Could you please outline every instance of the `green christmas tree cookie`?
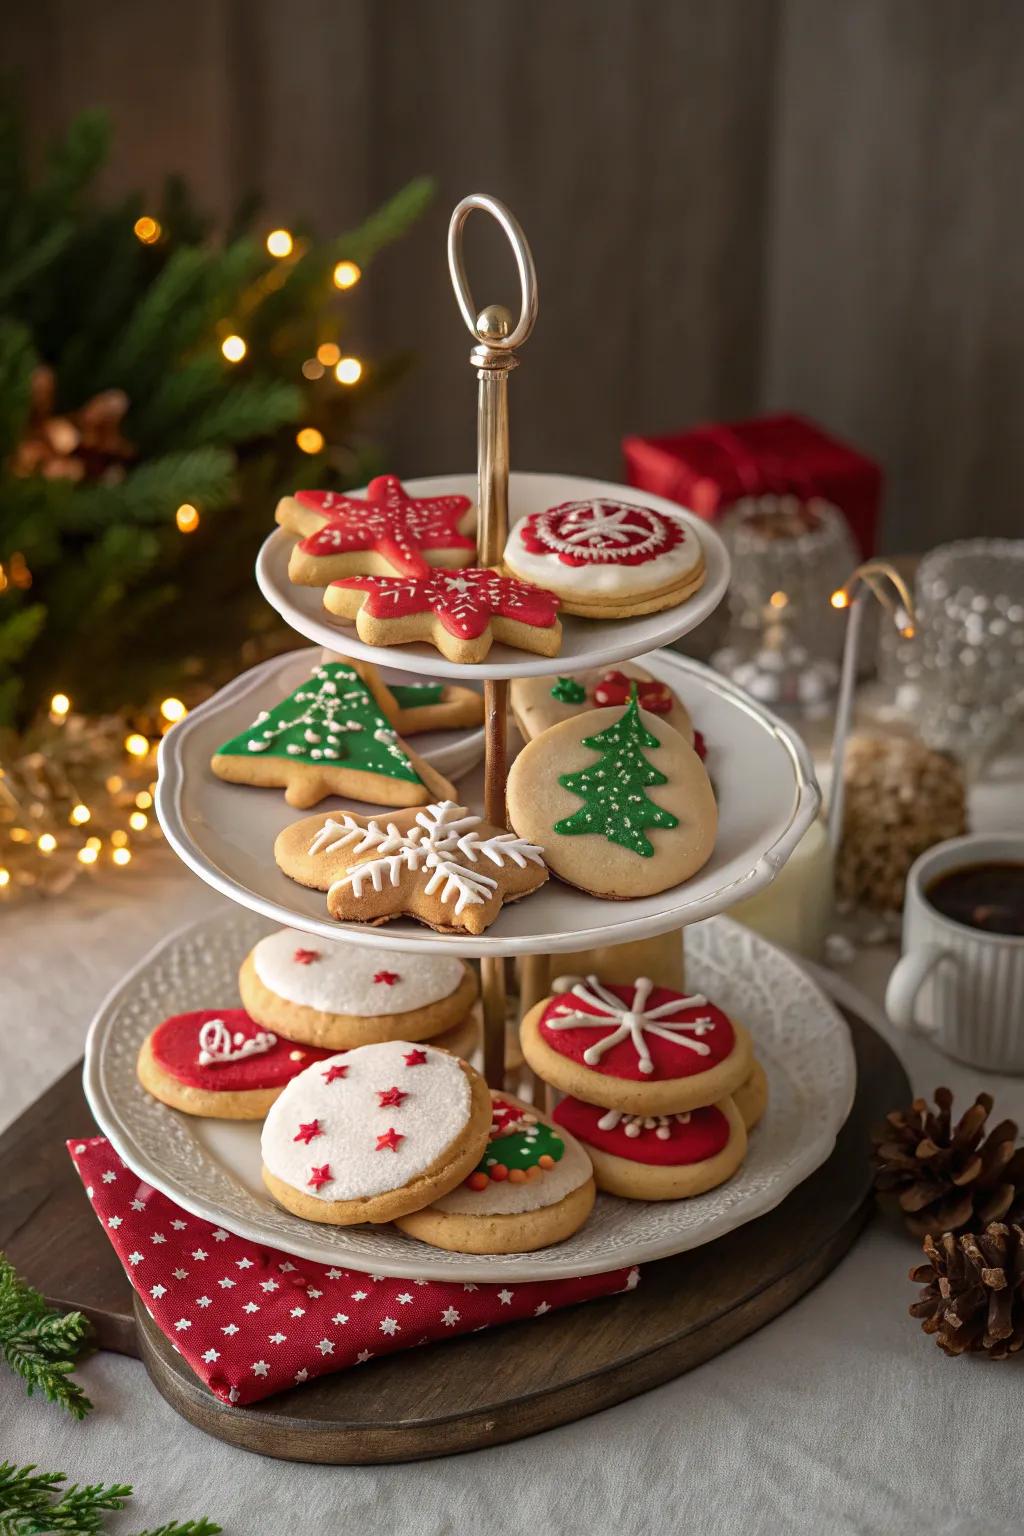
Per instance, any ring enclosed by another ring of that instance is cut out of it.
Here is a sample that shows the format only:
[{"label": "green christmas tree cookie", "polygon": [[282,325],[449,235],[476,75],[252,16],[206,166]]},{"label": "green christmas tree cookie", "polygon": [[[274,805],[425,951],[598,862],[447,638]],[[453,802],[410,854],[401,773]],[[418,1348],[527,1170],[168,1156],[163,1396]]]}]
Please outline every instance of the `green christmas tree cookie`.
[{"label": "green christmas tree cookie", "polygon": [[597,834],[647,859],[655,850],[645,834],[645,828],[671,829],[679,825],[677,816],[650,801],[645,789],[668,783],[665,775],[651,765],[644,753],[662,745],[640,720],[635,684],[629,702],[621,717],[603,731],[582,739],[582,744],[599,754],[599,761],[589,767],[558,777],[561,786],[582,798],[585,804],[575,813],[554,823],[554,831],[562,835]]},{"label": "green christmas tree cookie", "polygon": [[307,809],[331,794],[383,805],[407,807],[455,797],[454,787],[412,751],[382,714],[371,691],[352,666],[327,661],[314,669],[310,678],[270,710],[262,710],[250,727],[221,746],[212,760],[213,771],[228,782],[285,788],[288,804]]}]

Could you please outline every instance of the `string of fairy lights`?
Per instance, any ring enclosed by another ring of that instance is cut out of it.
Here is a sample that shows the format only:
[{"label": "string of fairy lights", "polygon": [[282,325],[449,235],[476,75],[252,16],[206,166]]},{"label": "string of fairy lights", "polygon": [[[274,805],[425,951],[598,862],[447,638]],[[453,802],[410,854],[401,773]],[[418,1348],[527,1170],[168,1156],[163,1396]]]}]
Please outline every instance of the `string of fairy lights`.
[{"label": "string of fairy lights", "polygon": [[[171,695],[130,730],[121,716],[92,718],[76,712],[70,695],[61,690],[52,694],[47,711],[0,769],[0,905],[22,896],[59,892],[84,872],[104,867],[126,869],[140,846],[161,836],[153,809],[157,750],[161,737],[188,714],[184,701]],[[237,314],[218,325],[220,353],[229,365],[241,364],[249,353],[244,319],[270,291],[282,285],[288,264],[300,259],[306,244],[283,227],[269,231],[264,244],[274,263],[239,301]],[[328,339],[300,365],[303,378],[315,383],[331,372],[339,387],[356,386],[365,373],[362,360]],[[23,556],[15,551],[0,567],[0,590],[31,587],[33,577]],[[343,292],[353,289],[363,276],[359,264],[347,259],[334,264],[332,286]],[[308,423],[297,428],[294,441],[302,453],[317,455],[326,447],[323,432]],[[181,535],[193,534],[201,524],[201,507],[186,501],[174,510],[174,522]],[[145,245],[157,245],[165,235],[159,220],[144,214],[134,222],[134,235]]]}]

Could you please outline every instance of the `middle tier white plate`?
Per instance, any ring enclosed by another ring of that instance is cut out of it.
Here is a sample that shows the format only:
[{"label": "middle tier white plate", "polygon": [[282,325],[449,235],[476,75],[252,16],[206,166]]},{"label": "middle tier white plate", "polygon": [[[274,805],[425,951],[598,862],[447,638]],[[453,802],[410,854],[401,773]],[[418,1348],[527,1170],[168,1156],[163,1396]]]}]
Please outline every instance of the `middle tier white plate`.
[{"label": "middle tier white plate", "polygon": [[[283,793],[223,783],[210,771],[209,760],[218,745],[247,722],[217,708],[221,694],[168,733],[161,744],[156,809],[168,840],[187,865],[226,896],[280,923],[331,939],[351,939],[386,950],[443,952],[467,956],[556,953],[630,941],[672,930],[715,914],[762,889],[782,867],[819,810],[820,796],[808,751],[798,735],[733,684],[688,658],[664,650],[643,658],[644,666],[676,690],[708,744],[708,766],[720,808],[716,848],[707,865],[687,882],[651,897],[609,902],[552,879],[537,892],[505,908],[483,936],[444,934],[405,918],[379,926],[336,922],[327,915],[325,895],[289,880],[274,864],[273,846],[277,833],[301,815],[285,803]],[[479,769],[459,783],[460,799],[475,810],[482,809],[482,775]],[[340,802],[365,815],[368,807],[354,802]]]}]

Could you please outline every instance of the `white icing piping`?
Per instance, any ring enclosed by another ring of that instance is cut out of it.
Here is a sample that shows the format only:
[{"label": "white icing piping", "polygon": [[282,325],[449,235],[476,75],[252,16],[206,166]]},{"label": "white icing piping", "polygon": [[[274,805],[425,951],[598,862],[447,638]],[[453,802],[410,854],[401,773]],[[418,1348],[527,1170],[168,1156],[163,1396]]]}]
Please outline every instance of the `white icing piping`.
[{"label": "white icing piping", "polygon": [[217,1018],[208,1021],[201,1026],[198,1039],[199,1043],[198,1064],[202,1066],[213,1066],[227,1064],[269,1051],[277,1042],[277,1037],[269,1031],[261,1031],[248,1039],[240,1030],[232,1036],[223,1019]]},{"label": "white icing piping", "polygon": [[595,1010],[597,1014],[575,1012],[545,1020],[547,1027],[554,1029],[585,1028],[608,1029],[610,1020],[617,1023],[607,1034],[584,1051],[583,1060],[588,1065],[597,1065],[606,1052],[629,1036],[638,1055],[640,1071],[646,1075],[653,1073],[654,1065],[645,1038],[647,1033],[684,1047],[701,1056],[710,1055],[710,1047],[700,1039],[690,1039],[682,1031],[690,1031],[699,1036],[714,1030],[714,1023],[709,1015],[688,1021],[673,1021],[666,1017],[685,1008],[707,1005],[708,999],[702,994],[673,999],[649,1010],[644,1007],[655,985],[649,978],[641,977],[634,982],[633,997],[628,1008],[593,975],[586,977],[586,983],[576,983],[567,995],[577,997]]},{"label": "white icing piping", "polygon": [[625,1137],[632,1139],[638,1138],[644,1130],[654,1130],[656,1137],[662,1140],[669,1140],[672,1123],[686,1124],[690,1122],[691,1116],[690,1112],[678,1113],[670,1116],[666,1115],[646,1116],[635,1114],[627,1114],[619,1110],[608,1110],[597,1122],[598,1129],[608,1131],[613,1130],[622,1122]]}]

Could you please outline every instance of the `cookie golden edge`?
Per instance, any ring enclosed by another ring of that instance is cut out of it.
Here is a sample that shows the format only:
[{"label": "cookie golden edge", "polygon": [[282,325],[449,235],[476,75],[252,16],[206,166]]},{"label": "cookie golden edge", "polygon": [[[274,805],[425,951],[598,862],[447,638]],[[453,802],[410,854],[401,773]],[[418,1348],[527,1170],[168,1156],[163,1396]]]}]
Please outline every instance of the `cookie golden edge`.
[{"label": "cookie golden edge", "polygon": [[526,1013],[520,1027],[520,1042],[526,1062],[538,1076],[562,1093],[571,1095],[591,1104],[632,1114],[674,1114],[716,1103],[728,1096],[750,1076],[753,1056],[750,1037],[744,1026],[730,1017],[735,1037],[734,1049],[726,1059],[694,1077],[644,1082],[636,1082],[601,1074],[558,1053],[550,1047],[540,1034],[540,1020],[553,997],[543,999]]},{"label": "cookie golden edge", "polygon": [[461,1183],[476,1167],[488,1143],[492,1118],[490,1093],[482,1077],[462,1059],[456,1058],[470,1085],[471,1101],[469,1121],[458,1137],[417,1177],[399,1188],[376,1196],[345,1201],[326,1201],[313,1196],[277,1177],[263,1163],[261,1176],[268,1191],[282,1207],[301,1219],[324,1224],[343,1226],[365,1223],[379,1224],[391,1222],[437,1200]]},{"label": "cookie golden edge", "polygon": [[197,1117],[241,1121],[263,1120],[286,1085],[268,1089],[207,1092],[180,1081],[161,1067],[153,1054],[150,1035],[143,1041],[136,1063],[136,1075],[141,1085],[150,1095],[169,1107]]},{"label": "cookie golden edge", "polygon": [[747,1129],[743,1118],[732,1097],[727,1096],[715,1105],[725,1116],[729,1125],[729,1139],[721,1151],[697,1164],[674,1166],[644,1164],[620,1157],[584,1142],[583,1146],[592,1162],[597,1187],[607,1193],[631,1200],[664,1201],[692,1198],[718,1187],[732,1177],[743,1163],[748,1147]]},{"label": "cookie golden edge", "polygon": [[250,951],[241,964],[238,981],[241,1002],[249,1016],[262,1026],[291,1041],[337,1051],[395,1040],[408,1040],[414,1043],[429,1039],[461,1023],[471,1011],[479,995],[475,972],[463,961],[463,972],[458,985],[448,997],[421,1008],[374,1016],[334,1014],[291,1002],[267,988],[258,975],[254,959],[254,951]]},{"label": "cookie golden edge", "polygon": [[750,1075],[745,1081],[732,1091],[732,1098],[743,1118],[748,1132],[760,1122],[767,1108],[769,1093],[768,1080],[761,1062],[755,1057],[752,1062],[752,1069]]}]

